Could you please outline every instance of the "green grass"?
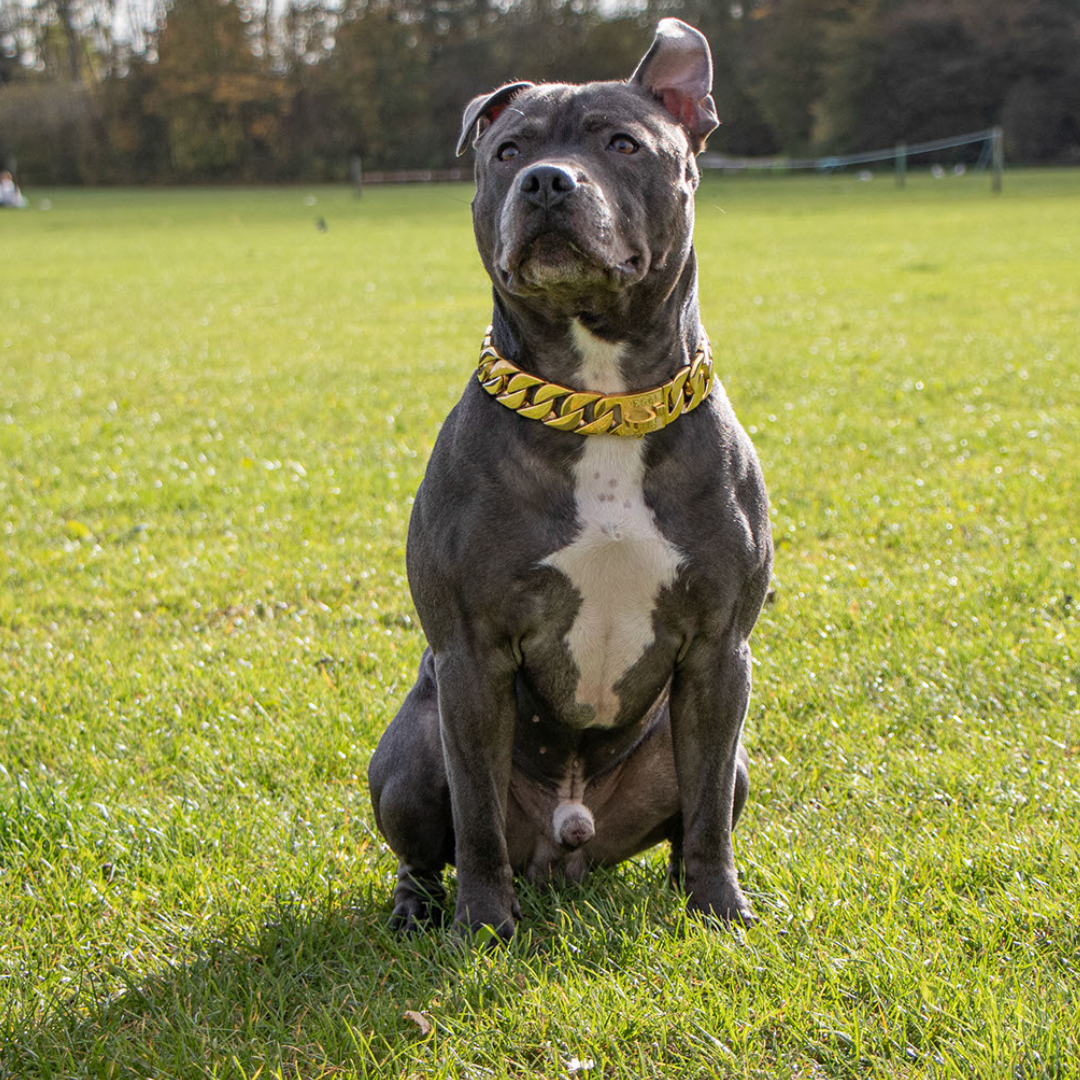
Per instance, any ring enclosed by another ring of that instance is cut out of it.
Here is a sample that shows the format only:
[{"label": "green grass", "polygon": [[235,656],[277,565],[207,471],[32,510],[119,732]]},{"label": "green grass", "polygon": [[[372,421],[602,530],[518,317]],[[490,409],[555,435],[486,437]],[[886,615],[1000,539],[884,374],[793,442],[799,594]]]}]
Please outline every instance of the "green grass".
[{"label": "green grass", "polygon": [[[470,376],[489,309],[489,290],[472,247],[467,186],[370,190],[361,201],[340,190],[301,191],[51,192],[52,209],[0,214],[5,281],[0,293],[0,1077],[823,1077],[1068,1077],[1080,1075],[1080,770],[1077,538],[1080,532],[1080,173],[1016,173],[995,199],[985,178],[858,183],[847,177],[706,180],[697,201],[703,313],[730,396],[759,449],[773,500],[777,589],[755,632],[756,684],[747,727],[754,791],[736,839],[739,870],[762,922],[750,932],[715,932],[685,919],[663,880],[663,851],[546,896],[522,886],[522,932],[507,950],[462,950],[442,934],[402,943],[385,931],[394,860],[374,828],[364,776],[373,745],[411,682],[422,644],[403,572],[408,509],[441,420]],[[430,1018],[427,1035],[405,1010]]]}]

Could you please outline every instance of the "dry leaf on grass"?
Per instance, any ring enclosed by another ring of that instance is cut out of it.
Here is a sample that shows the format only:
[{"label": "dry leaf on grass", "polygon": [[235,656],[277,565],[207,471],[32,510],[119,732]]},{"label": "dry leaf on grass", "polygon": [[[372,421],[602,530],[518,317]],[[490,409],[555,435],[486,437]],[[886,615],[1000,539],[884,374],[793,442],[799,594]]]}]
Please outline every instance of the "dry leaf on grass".
[{"label": "dry leaf on grass", "polygon": [[432,1028],[432,1024],[430,1020],[420,1012],[412,1010],[406,1010],[403,1015],[406,1019],[413,1021],[420,1029],[421,1034],[425,1036],[431,1032]]}]

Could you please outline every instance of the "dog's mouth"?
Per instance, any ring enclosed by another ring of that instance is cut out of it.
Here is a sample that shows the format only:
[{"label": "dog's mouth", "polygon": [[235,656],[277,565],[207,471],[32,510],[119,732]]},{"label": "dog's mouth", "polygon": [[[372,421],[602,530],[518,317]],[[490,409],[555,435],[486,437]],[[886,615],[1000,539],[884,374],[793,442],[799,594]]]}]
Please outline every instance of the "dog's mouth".
[{"label": "dog's mouth", "polygon": [[643,276],[643,259],[640,254],[631,253],[620,259],[607,250],[593,248],[560,232],[545,232],[524,243],[503,252],[498,268],[504,286],[510,293],[535,293],[555,289],[620,288],[635,282]]}]

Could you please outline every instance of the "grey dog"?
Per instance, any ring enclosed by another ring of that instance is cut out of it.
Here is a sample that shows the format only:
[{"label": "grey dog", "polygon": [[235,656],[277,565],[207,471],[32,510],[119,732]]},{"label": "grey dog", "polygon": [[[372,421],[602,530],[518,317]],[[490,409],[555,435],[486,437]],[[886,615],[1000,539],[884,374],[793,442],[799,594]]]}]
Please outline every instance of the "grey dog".
[{"label": "grey dog", "polygon": [[630,80],[579,85],[512,83],[473,100],[465,110],[459,153],[476,137],[475,236],[495,294],[487,361],[445,421],[415,500],[408,535],[406,568],[427,643],[415,684],[377,746],[368,775],[378,825],[400,861],[391,924],[410,932],[441,918],[446,864],[457,869],[456,924],[471,932],[486,926],[507,939],[520,915],[512,878],[581,880],[591,866],[616,864],[665,839],[671,843],[671,877],[684,886],[689,910],[726,922],[754,920],[736,873],[731,837],[749,788],[747,757],[740,741],[752,681],[749,638],[767,592],[773,558],[767,499],[756,454],[712,369],[699,315],[693,233],[696,156],[718,122],[711,93],[712,61],[704,36],[679,20],[665,19]]}]

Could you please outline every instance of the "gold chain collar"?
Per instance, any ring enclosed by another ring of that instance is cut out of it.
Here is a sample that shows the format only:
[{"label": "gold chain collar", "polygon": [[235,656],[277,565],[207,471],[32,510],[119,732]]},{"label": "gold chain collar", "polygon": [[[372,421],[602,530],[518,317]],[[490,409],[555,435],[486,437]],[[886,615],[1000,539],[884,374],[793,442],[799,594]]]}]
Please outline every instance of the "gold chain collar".
[{"label": "gold chain collar", "polygon": [[489,325],[480,354],[477,377],[483,388],[499,402],[523,417],[538,420],[550,427],[583,435],[603,434],[641,437],[668,425],[681,415],[697,407],[709,394],[713,384],[713,365],[708,336],[690,363],[663,385],[637,393],[609,394],[574,390],[529,374],[501,356],[492,344],[492,329]]}]

